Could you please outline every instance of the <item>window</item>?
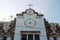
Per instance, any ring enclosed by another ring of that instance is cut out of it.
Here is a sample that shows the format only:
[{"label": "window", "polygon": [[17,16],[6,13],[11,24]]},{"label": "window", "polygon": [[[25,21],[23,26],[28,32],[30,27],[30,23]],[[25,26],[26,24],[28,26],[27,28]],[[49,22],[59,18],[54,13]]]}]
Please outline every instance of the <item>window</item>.
[{"label": "window", "polygon": [[39,35],[35,35],[35,40],[40,40],[39,37]]},{"label": "window", "polygon": [[28,40],[33,40],[33,35],[31,34],[29,35],[28,36]]},{"label": "window", "polygon": [[40,40],[40,31],[21,31],[21,40]]},{"label": "window", "polygon": [[[21,40],[33,40],[33,34],[22,34],[22,36]],[[35,33],[34,38],[36,40],[40,40],[39,37],[40,39],[39,35],[36,35]],[[27,38],[27,36],[28,36],[28,37]]]},{"label": "window", "polygon": [[27,35],[26,34],[22,34],[22,40],[27,40]]}]

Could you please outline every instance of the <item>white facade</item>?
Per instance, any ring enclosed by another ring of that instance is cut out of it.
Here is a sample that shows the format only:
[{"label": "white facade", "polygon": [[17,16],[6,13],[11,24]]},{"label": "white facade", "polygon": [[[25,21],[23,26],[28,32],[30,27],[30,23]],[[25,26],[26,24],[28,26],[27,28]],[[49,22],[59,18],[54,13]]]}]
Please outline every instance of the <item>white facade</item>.
[{"label": "white facade", "polygon": [[[21,32],[25,31],[26,32],[27,31],[31,33],[23,33],[23,34],[27,34],[27,40],[28,40],[28,34],[33,34],[33,39],[34,40],[35,40],[35,35],[34,37],[35,34],[39,34],[39,38],[41,40],[47,40],[47,36],[45,27],[44,20],[43,16],[37,16],[37,12],[36,14],[31,8],[31,11],[29,8],[27,11],[22,14],[24,15],[17,16],[16,19],[16,25],[15,29],[14,40],[22,40],[21,37],[22,39],[22,33]],[[35,31],[34,32],[36,31],[37,33],[32,33],[31,32]],[[39,32],[41,33],[38,33],[38,30]],[[30,11],[30,14],[29,12]]]}]

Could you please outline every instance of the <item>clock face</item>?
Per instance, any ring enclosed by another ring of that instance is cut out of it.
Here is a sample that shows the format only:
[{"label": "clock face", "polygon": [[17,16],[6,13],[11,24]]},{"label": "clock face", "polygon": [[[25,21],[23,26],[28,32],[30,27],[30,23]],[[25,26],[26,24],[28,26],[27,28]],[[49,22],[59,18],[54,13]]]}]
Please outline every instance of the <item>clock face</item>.
[{"label": "clock face", "polygon": [[34,27],[36,25],[36,21],[30,18],[28,20],[27,18],[24,22],[24,26],[25,25],[28,27]]},{"label": "clock face", "polygon": [[31,9],[27,10],[27,14],[33,14],[33,10],[29,10]]}]

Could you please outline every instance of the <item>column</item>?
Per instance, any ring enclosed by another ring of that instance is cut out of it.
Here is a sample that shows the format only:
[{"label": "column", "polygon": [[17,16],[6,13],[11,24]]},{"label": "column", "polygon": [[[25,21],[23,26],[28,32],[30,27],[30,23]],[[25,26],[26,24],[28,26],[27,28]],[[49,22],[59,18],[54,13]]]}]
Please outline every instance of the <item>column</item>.
[{"label": "column", "polygon": [[40,35],[40,40],[47,40],[47,36],[45,35]]},{"label": "column", "polygon": [[27,35],[27,40],[28,40],[28,33]]},{"label": "column", "polygon": [[35,40],[35,34],[33,34],[33,40]]},{"label": "column", "polygon": [[20,35],[15,35],[14,38],[14,40],[20,40]]},{"label": "column", "polygon": [[22,34],[20,34],[20,40],[22,40]]}]

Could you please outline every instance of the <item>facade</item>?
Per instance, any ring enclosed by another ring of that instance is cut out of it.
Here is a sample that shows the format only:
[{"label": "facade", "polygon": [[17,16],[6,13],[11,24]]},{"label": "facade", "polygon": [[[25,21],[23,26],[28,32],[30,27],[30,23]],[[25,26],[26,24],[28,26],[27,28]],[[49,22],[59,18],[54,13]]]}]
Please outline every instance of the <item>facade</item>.
[{"label": "facade", "polygon": [[25,12],[23,12],[15,15],[18,16],[13,20],[10,21],[12,22],[0,22],[0,40],[60,40],[60,27],[58,23],[50,23],[44,18],[42,17],[45,15],[41,14],[40,14],[34,10],[30,8],[28,9],[26,9]]}]

